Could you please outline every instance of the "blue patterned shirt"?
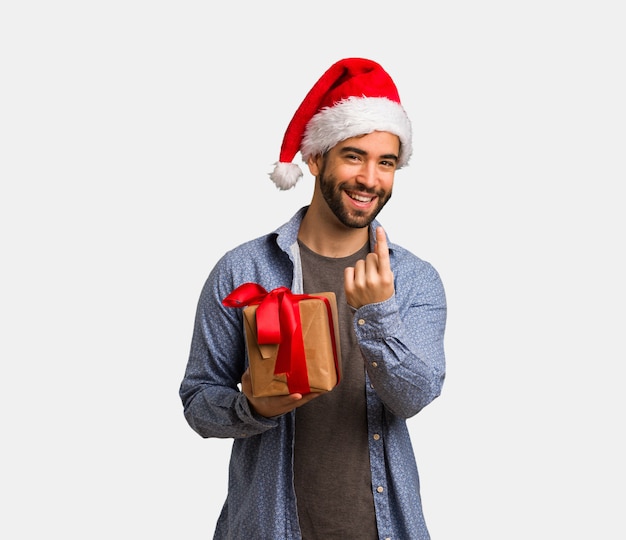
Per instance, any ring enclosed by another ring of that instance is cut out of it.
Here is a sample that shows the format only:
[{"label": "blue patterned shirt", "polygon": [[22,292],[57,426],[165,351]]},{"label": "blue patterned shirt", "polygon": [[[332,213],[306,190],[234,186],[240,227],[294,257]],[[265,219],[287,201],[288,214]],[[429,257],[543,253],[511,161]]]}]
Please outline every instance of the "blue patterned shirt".
[{"label": "blue patterned shirt", "polygon": [[[221,300],[243,282],[256,282],[269,291],[278,287],[287,287],[297,294],[303,293],[302,274],[297,237],[305,206],[288,222],[272,233],[242,244],[224,255],[210,273],[199,299],[189,359],[180,390],[185,416],[190,425],[201,437],[234,438],[229,468],[228,493],[215,530],[215,539],[300,540],[292,467],[295,412],[272,418],[262,417],[251,411],[247,399],[237,386],[247,366],[241,310],[223,307]],[[371,475],[379,539],[428,540],[429,536],[422,512],[418,473],[406,421],[440,395],[445,375],[444,336],[446,317],[446,299],[439,273],[431,266],[402,247],[389,243],[390,258],[395,284],[395,295],[384,302],[366,305],[355,311],[353,324],[366,366],[366,395]],[[370,247],[374,244],[376,221],[370,225]]]}]

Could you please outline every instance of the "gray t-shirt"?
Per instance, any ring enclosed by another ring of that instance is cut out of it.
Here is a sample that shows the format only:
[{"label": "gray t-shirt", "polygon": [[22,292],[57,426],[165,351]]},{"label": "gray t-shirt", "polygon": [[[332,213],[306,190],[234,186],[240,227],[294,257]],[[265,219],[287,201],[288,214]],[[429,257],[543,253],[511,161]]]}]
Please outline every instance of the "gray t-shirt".
[{"label": "gray t-shirt", "polygon": [[303,272],[304,292],[308,294],[331,291],[336,294],[338,309],[342,363],[342,379],[337,387],[296,410],[296,424],[294,462],[295,486],[300,526],[304,540],[344,540],[348,539],[373,540],[378,539],[373,499],[369,458],[365,392],[365,367],[352,326],[353,315],[346,301],[344,289],[344,270],[368,254],[367,244],[355,254],[342,258],[329,258],[318,255],[300,243]]}]

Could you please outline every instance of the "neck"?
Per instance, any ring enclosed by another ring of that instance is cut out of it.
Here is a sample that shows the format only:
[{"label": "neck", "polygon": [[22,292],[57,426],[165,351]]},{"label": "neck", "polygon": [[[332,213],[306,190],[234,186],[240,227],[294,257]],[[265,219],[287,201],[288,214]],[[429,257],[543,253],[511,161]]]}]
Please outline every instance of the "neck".
[{"label": "neck", "polygon": [[304,243],[309,249],[322,256],[333,258],[346,257],[356,252],[369,240],[369,226],[362,228],[351,228],[342,224],[330,210],[326,204],[317,204],[314,198],[304,217],[299,230],[298,239]]}]

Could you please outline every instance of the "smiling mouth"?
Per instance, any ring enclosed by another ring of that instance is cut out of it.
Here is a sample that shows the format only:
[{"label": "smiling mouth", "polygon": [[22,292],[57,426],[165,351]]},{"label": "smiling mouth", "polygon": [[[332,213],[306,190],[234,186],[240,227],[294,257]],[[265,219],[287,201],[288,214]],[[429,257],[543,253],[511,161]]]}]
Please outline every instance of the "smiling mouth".
[{"label": "smiling mouth", "polygon": [[366,196],[357,194],[352,192],[346,191],[346,193],[352,200],[363,203],[368,203],[372,202],[375,197],[373,196]]}]

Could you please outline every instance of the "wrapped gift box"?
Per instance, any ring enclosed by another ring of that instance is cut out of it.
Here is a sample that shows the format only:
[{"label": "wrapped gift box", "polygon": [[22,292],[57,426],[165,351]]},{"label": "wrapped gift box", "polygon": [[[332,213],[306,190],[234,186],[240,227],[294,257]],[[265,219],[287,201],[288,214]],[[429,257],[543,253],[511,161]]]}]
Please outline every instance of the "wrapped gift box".
[{"label": "wrapped gift box", "polygon": [[[325,292],[306,295],[293,295],[288,289],[280,288],[268,293],[255,284],[256,292],[262,291],[251,300],[237,296],[237,289],[228,297],[235,302],[224,303],[230,307],[238,307],[250,303],[243,310],[243,314],[246,343],[253,393],[255,397],[290,394],[296,392],[303,393],[331,391],[339,382],[341,375],[341,363],[338,320],[335,293]],[[260,308],[264,312],[262,317],[258,316]]]}]

